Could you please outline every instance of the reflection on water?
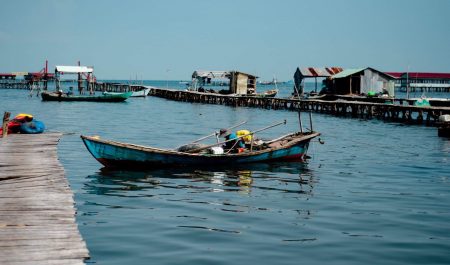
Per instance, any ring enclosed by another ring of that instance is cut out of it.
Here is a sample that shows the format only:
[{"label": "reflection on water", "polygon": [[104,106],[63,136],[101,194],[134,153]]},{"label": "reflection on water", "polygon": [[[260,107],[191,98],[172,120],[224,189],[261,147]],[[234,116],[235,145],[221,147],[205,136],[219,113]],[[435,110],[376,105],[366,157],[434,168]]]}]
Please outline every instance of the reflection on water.
[{"label": "reflection on water", "polygon": [[306,163],[273,163],[271,164],[258,164],[246,165],[230,168],[217,168],[212,169],[204,168],[200,169],[190,168],[162,169],[139,171],[118,170],[103,168],[96,174],[88,176],[89,181],[85,183],[85,188],[89,193],[101,195],[130,197],[142,195],[142,191],[147,191],[146,196],[151,196],[150,191],[160,189],[187,189],[191,192],[238,192],[244,194],[249,194],[255,190],[267,190],[279,192],[304,194],[309,195],[313,195],[313,188],[315,181],[313,176],[313,172],[309,170]]},{"label": "reflection on water", "polygon": [[[112,170],[103,168],[95,174],[89,175],[84,183],[83,189],[86,194],[83,207],[85,212],[79,213],[87,226],[83,229],[117,229],[121,237],[127,237],[126,241],[137,249],[150,245],[153,253],[164,252],[168,247],[190,251],[188,246],[199,248],[222,245],[229,251],[240,248],[238,242],[245,242],[246,248],[256,250],[261,236],[267,236],[273,243],[286,242],[300,242],[314,238],[312,233],[303,229],[305,222],[310,220],[314,212],[309,205],[298,203],[312,197],[316,179],[306,163],[276,163],[248,165],[230,168],[185,168],[138,171]],[[152,231],[150,236],[140,236],[136,229]],[[158,248],[162,241],[167,247]]]}]

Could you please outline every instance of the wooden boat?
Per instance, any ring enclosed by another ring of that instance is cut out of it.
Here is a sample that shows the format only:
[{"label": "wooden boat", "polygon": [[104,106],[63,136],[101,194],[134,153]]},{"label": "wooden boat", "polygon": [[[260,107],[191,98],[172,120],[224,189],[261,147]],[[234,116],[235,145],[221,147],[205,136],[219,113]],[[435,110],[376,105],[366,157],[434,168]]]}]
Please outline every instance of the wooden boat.
[{"label": "wooden boat", "polygon": [[272,89],[274,90],[269,90],[265,91],[262,93],[257,93],[244,95],[244,96],[253,97],[259,97],[268,98],[272,98],[276,96],[278,92],[278,89]]},{"label": "wooden boat", "polygon": [[121,102],[127,100],[131,96],[133,92],[129,92],[119,93],[110,93],[106,92],[101,95],[96,96],[94,95],[69,95],[65,93],[55,92],[42,92],[41,95],[43,101],[80,101],[103,102]]},{"label": "wooden boat", "polygon": [[94,158],[107,167],[132,168],[150,168],[182,166],[201,166],[222,165],[226,164],[230,165],[252,163],[271,161],[282,161],[303,160],[306,155],[310,141],[321,134],[314,132],[303,133],[297,132],[282,137],[253,146],[252,151],[248,150],[240,153],[226,154],[213,154],[206,149],[198,150],[197,152],[181,151],[157,148],[113,141],[100,139],[99,137],[85,136],[81,136],[85,145]]},{"label": "wooden boat", "polygon": [[259,94],[260,96],[265,97],[275,97],[277,94],[278,93],[278,89],[272,89],[274,90],[269,90],[262,92],[264,93]]},{"label": "wooden boat", "polygon": [[358,95],[334,95],[335,99],[338,100],[339,100],[362,102],[382,103],[393,103],[393,98],[386,96],[376,96]]},{"label": "wooden boat", "polygon": [[152,87],[144,87],[144,88],[140,90],[134,91],[133,92],[131,96],[132,97],[146,97],[149,93]]}]

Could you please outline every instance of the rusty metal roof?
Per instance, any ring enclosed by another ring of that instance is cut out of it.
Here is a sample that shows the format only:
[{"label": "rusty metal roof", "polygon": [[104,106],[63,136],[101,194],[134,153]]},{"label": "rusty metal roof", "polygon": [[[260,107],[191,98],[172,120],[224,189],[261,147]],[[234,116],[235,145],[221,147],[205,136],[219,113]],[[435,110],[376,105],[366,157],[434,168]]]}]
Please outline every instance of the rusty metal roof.
[{"label": "rusty metal roof", "polygon": [[298,68],[301,74],[305,77],[329,77],[343,71],[343,69],[339,67],[320,67],[322,68],[316,67],[308,67],[306,68]]}]

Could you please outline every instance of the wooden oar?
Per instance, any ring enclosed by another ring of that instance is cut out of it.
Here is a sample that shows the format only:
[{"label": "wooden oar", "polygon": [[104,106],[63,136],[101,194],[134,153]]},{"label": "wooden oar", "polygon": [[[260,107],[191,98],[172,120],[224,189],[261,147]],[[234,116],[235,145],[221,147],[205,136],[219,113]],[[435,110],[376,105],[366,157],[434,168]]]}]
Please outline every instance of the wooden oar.
[{"label": "wooden oar", "polygon": [[236,140],[236,139],[240,139],[249,135],[252,135],[258,132],[259,132],[278,126],[282,124],[286,124],[286,120],[283,121],[257,130],[255,130],[247,134],[239,136],[239,137],[231,139],[221,142],[203,147],[187,151],[185,152],[188,153],[195,153],[212,147],[224,144],[225,143]]}]

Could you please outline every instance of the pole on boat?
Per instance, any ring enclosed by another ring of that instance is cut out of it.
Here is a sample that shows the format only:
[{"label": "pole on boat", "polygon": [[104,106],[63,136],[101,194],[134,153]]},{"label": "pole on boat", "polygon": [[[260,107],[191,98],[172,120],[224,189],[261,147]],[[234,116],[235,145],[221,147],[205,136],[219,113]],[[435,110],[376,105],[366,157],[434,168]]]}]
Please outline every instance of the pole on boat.
[{"label": "pole on boat", "polygon": [[249,135],[255,134],[255,133],[269,129],[283,124],[285,124],[288,122],[285,120],[281,121],[283,122],[279,122],[263,128],[255,130],[247,134],[243,135],[237,138],[241,138]]},{"label": "pole on boat", "polygon": [[230,139],[225,141],[199,148],[187,151],[186,153],[195,153],[209,148],[223,144],[234,140],[243,138],[249,135],[254,135],[255,133],[263,131],[280,125],[282,124],[286,124],[288,122],[285,120],[281,121],[283,122],[279,122],[269,126],[259,129],[253,131],[247,134],[239,136],[236,138]]},{"label": "pole on boat", "polygon": [[[299,104],[298,114],[299,120],[300,132],[303,133],[303,129],[301,115],[301,107]],[[296,92],[298,100],[299,100],[299,102],[301,101],[299,92],[295,83],[295,79],[294,81],[294,88]]]},{"label": "pole on boat", "polygon": [[[216,131],[213,133],[198,139],[190,143],[196,143],[206,139],[213,136],[216,136],[218,142],[218,132]],[[240,123],[235,125],[228,128],[226,129],[229,130],[230,130],[240,126],[248,122],[246,121],[244,121]]]},{"label": "pole on boat", "polygon": [[3,117],[2,128],[2,136],[3,138],[7,136],[8,130],[8,126],[7,126],[9,121],[10,113],[11,112],[5,112]]},{"label": "pole on boat", "polygon": [[300,132],[303,133],[302,119],[301,116],[301,111],[299,108],[298,112],[299,120]]},{"label": "pole on boat", "polygon": [[[219,143],[219,134],[216,130],[215,132],[206,136],[200,138],[189,143],[187,144],[191,144],[196,143],[211,137],[215,136],[216,138],[216,142]],[[228,128],[226,129],[229,130],[230,130],[240,126],[248,122],[246,121],[244,121],[240,123],[235,125]],[[181,147],[182,146],[187,145],[185,144],[182,145],[176,148],[177,149]]]}]

